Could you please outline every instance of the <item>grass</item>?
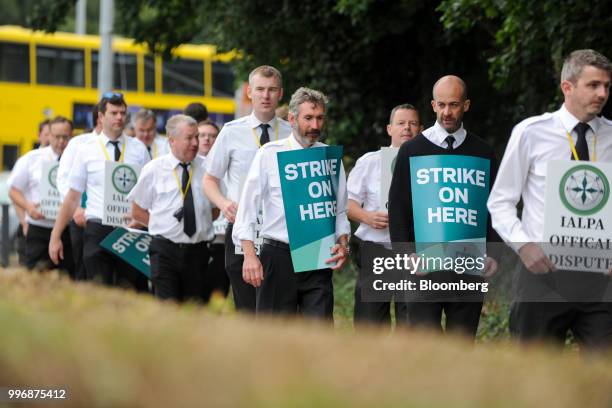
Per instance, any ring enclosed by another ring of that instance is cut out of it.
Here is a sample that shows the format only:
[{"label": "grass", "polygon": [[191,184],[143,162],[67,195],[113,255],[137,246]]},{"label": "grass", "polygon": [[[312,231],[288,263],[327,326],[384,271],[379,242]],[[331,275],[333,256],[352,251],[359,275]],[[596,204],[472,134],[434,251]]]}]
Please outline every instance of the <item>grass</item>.
[{"label": "grass", "polygon": [[[216,299],[209,308],[160,302],[150,297],[86,284],[75,284],[53,273],[39,275],[16,269],[0,270],[0,386],[68,387],[69,398],[62,406],[176,407],[211,406],[297,407],[516,406],[611,406],[612,400],[612,355],[585,356],[537,347],[522,348],[503,341],[475,345],[462,339],[417,332],[397,331],[392,335],[385,331],[366,331],[355,336],[348,328],[347,318],[350,307],[344,305],[335,313],[342,319],[334,330],[327,324],[305,321],[274,319],[254,319],[235,314],[223,300]],[[349,276],[336,276],[337,303],[351,294]]]}]

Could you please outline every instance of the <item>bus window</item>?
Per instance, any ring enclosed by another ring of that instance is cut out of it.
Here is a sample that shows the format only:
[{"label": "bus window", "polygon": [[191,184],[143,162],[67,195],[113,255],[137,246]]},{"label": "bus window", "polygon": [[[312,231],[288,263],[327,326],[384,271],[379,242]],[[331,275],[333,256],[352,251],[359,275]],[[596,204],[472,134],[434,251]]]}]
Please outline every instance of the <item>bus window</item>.
[{"label": "bus window", "polygon": [[[113,60],[113,88],[129,91],[137,91],[137,58],[135,54],[114,53]],[[91,68],[92,76],[92,87],[97,88],[98,80],[98,57],[99,53],[96,51],[92,51],[92,64]]]},{"label": "bus window", "polygon": [[213,96],[232,97],[234,96],[235,87],[234,84],[234,74],[230,65],[225,63],[219,62],[212,62],[212,78]]},{"label": "bus window", "polygon": [[191,60],[178,58],[170,61],[164,61],[162,70],[163,76],[162,80],[164,93],[173,94],[200,95],[204,96],[204,65],[202,60]]},{"label": "bus window", "polygon": [[84,51],[75,49],[36,46],[36,60],[37,82],[42,84],[84,87]]},{"label": "bus window", "polygon": [[29,48],[27,44],[7,43],[0,43],[0,81],[14,82],[29,83],[30,79]]},{"label": "bus window", "polygon": [[2,148],[2,170],[6,171],[12,169],[18,157],[19,148],[15,145],[3,145]]},{"label": "bus window", "polygon": [[144,56],[144,92],[155,92],[155,62],[154,57],[150,56]]}]

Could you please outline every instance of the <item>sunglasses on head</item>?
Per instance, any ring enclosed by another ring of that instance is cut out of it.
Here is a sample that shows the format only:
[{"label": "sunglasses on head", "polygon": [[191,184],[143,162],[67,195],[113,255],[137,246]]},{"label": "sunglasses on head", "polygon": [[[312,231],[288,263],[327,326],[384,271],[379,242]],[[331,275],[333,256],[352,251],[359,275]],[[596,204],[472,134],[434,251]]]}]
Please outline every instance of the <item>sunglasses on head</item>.
[{"label": "sunglasses on head", "polygon": [[114,92],[107,92],[102,95],[103,98],[110,99],[115,98],[119,98],[123,99],[123,95],[122,93]]}]

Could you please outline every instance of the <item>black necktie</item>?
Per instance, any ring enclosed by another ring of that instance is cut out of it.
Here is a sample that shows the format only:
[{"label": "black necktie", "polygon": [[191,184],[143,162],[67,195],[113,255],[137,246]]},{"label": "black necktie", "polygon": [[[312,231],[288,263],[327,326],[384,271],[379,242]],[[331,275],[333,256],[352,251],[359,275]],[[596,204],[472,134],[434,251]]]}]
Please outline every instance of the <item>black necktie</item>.
[{"label": "black necktie", "polygon": [[148,152],[151,159],[153,158],[152,155],[151,150],[151,146],[146,146]]},{"label": "black necktie", "polygon": [[269,133],[268,132],[268,128],[271,126],[268,124],[263,124],[263,122],[260,126],[262,130],[260,137],[260,146],[262,146],[270,141]]},{"label": "black necktie", "polygon": [[[579,122],[574,129],[578,135],[577,142],[575,146],[576,151],[579,160],[583,160],[588,161],[590,160],[589,156],[588,145],[586,139],[586,132],[591,128],[588,124],[583,122]],[[575,159],[572,153],[571,160]]]},{"label": "black necktie", "polygon": [[114,161],[117,162],[119,161],[121,156],[121,152],[119,146],[119,141],[109,141],[114,147],[115,150],[114,155]]},{"label": "black necktie", "polygon": [[446,137],[445,142],[447,143],[447,147],[446,150],[449,151],[453,151],[454,149],[453,144],[454,146],[455,141],[455,137],[451,135],[450,135]]},{"label": "black necktie", "polygon": [[188,168],[191,163],[179,163],[183,170],[182,177],[182,191],[185,192],[184,199],[184,210],[183,214],[184,230],[185,234],[191,237],[195,233],[196,229],[195,211],[192,192],[190,184],[188,188],[189,178],[189,173]]}]

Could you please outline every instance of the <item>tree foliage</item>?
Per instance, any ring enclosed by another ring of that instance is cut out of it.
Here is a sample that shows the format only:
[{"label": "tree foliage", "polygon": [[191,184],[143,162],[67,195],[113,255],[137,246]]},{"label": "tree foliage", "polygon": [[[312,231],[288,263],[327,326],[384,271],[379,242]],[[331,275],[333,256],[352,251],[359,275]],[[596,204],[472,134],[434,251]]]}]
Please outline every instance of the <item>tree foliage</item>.
[{"label": "tree foliage", "polygon": [[[575,49],[591,48],[612,57],[612,40],[607,31],[612,21],[612,3],[581,0],[540,1],[514,0],[443,0],[437,9],[442,13],[442,21],[448,32],[463,36],[478,27],[488,34],[489,42],[486,51],[489,64],[489,78],[497,89],[510,89],[516,92],[516,117],[556,108],[561,103],[562,97],[558,87],[560,70],[565,56]],[[607,106],[604,113],[611,112]]]},{"label": "tree foliage", "polygon": [[[468,84],[472,107],[465,117],[466,127],[502,148],[515,121],[557,106],[560,100],[557,75],[564,55],[573,49],[593,47],[606,54],[612,47],[605,29],[612,18],[607,2],[588,3],[584,0],[570,0],[531,2],[524,0],[449,0],[433,1],[411,0],[313,0],[306,2],[291,2],[287,0],[250,1],[234,0],[116,0],[116,31],[149,45],[152,51],[168,56],[171,49],[184,42],[204,42],[216,44],[220,50],[239,50],[241,57],[234,61],[238,78],[242,81],[253,67],[263,64],[277,65],[284,74],[285,102],[299,85],[322,89],[330,98],[328,132],[330,141],[344,144],[349,156],[355,156],[389,142],[385,130],[391,108],[400,103],[412,103],[420,108],[426,127],[434,123],[430,105],[432,85],[438,77],[450,73],[462,76]],[[32,23],[38,28],[55,29],[74,5],[74,0],[41,0]]]}]

